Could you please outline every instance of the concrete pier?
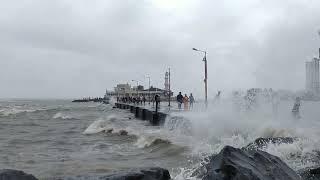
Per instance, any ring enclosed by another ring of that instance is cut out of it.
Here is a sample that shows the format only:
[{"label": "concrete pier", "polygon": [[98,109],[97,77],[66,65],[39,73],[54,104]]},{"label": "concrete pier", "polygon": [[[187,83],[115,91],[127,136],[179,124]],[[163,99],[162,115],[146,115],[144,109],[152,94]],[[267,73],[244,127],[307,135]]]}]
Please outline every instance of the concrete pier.
[{"label": "concrete pier", "polygon": [[156,126],[164,124],[167,114],[162,112],[160,112],[156,113],[156,112],[150,109],[144,107],[132,105],[121,103],[115,103],[115,107],[121,109],[129,109],[131,113],[135,114],[135,118],[148,121],[153,125]]}]

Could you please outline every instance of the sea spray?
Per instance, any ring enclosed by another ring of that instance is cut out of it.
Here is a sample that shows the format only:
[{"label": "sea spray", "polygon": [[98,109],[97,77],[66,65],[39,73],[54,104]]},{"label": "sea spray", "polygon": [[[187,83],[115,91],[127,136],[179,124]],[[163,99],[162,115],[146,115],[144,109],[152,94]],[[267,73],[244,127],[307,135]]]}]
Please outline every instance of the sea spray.
[{"label": "sea spray", "polygon": [[[167,122],[175,124],[165,124],[164,128],[168,129],[176,132],[175,136],[185,136],[185,132],[178,128],[185,128],[185,123],[183,119],[188,122],[188,129],[190,137],[190,141],[189,145],[193,156],[199,156],[200,162],[204,161],[206,156],[218,153],[221,149],[227,145],[233,146],[239,148],[243,147],[260,137],[298,137],[299,141],[289,144],[271,144],[262,150],[279,157],[292,168],[296,170],[313,166],[320,163],[319,153],[320,143],[318,138],[320,133],[317,129],[316,117],[311,115],[306,112],[302,113],[304,117],[298,121],[293,119],[290,115],[290,102],[284,102],[276,117],[273,113],[271,104],[268,102],[262,102],[256,107],[249,110],[238,111],[230,102],[221,102],[219,106],[209,107],[207,111],[203,110],[179,114],[183,117],[179,119],[175,118],[171,120],[167,118]],[[178,179],[182,177],[186,179],[192,178],[189,173],[201,165],[200,164],[185,168],[176,178]]]}]

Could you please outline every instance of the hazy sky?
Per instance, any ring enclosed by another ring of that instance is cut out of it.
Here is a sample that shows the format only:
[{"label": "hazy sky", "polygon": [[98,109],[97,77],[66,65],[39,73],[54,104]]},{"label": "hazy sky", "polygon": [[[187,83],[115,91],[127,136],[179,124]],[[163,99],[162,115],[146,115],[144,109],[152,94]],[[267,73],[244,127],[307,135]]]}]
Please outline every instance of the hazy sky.
[{"label": "hazy sky", "polygon": [[172,71],[172,86],[175,91],[193,92],[198,96],[203,95],[203,71],[204,67],[201,54],[192,50],[193,47],[208,51],[208,71],[209,97],[213,97],[218,89],[225,90],[253,87],[267,87],[296,90],[305,88],[305,61],[318,54],[318,47],[320,47],[320,38],[317,33],[320,26],[320,0],[170,0],[0,0],[0,98],[61,98],[89,96],[102,96],[106,88],[111,89],[118,83],[132,83],[132,79],[139,80],[142,85],[147,85],[146,75],[151,76],[152,84],[163,88],[165,71],[170,67]]}]

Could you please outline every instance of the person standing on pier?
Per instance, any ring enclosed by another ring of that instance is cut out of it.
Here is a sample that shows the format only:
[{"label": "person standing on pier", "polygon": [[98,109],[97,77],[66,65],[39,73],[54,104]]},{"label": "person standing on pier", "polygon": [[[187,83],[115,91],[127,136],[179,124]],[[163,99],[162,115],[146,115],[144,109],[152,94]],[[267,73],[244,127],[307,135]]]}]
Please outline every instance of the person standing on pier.
[{"label": "person standing on pier", "polygon": [[188,97],[186,93],[183,99],[184,106],[184,110],[187,111],[188,109],[189,102],[189,98]]},{"label": "person standing on pier", "polygon": [[180,91],[179,94],[177,96],[178,109],[181,110],[181,106],[183,102],[183,97]]},{"label": "person standing on pier", "polygon": [[158,113],[158,111],[160,103],[160,97],[157,93],[154,98],[154,100],[156,104],[156,113]]},{"label": "person standing on pier", "polygon": [[141,99],[139,95],[137,95],[137,105],[139,105],[141,101]]},{"label": "person standing on pier", "polygon": [[191,93],[189,97],[190,107],[190,109],[194,107],[193,106],[194,101],[195,101],[193,96],[192,93]]},{"label": "person standing on pier", "polygon": [[143,99],[144,107],[146,102],[146,97],[144,95],[142,99]]},{"label": "person standing on pier", "polygon": [[301,100],[300,97],[296,97],[294,105],[292,109],[292,114],[295,119],[299,119],[301,118],[300,113]]}]

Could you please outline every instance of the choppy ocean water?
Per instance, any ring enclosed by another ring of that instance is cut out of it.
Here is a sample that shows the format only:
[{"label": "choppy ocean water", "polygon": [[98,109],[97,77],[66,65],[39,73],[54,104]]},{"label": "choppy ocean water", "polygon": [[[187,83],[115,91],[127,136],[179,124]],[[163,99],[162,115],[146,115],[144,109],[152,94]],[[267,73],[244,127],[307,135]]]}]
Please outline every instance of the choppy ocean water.
[{"label": "choppy ocean water", "polygon": [[[194,169],[200,166],[203,159],[209,155],[217,153],[226,145],[231,145],[235,147],[243,147],[259,137],[298,137],[298,141],[292,144],[270,145],[264,150],[279,157],[295,170],[313,166],[319,164],[320,132],[320,102],[303,102],[301,108],[301,120],[293,120],[290,113],[292,106],[292,101],[284,101],[280,103],[278,111],[275,115],[269,103],[263,104],[253,112],[242,112],[230,101],[223,101],[215,105],[211,104],[207,112],[196,108],[191,112],[174,112],[166,119],[166,123],[160,127],[149,126],[148,122],[135,119],[132,114],[125,110],[113,109],[111,105],[106,105],[98,103],[72,103],[66,100],[0,100],[0,168],[8,168],[19,169],[43,179],[55,177],[88,176],[97,176],[106,174],[114,171],[140,167],[160,166],[169,170],[174,179],[189,179]],[[119,134],[124,129],[129,135]]]}]

